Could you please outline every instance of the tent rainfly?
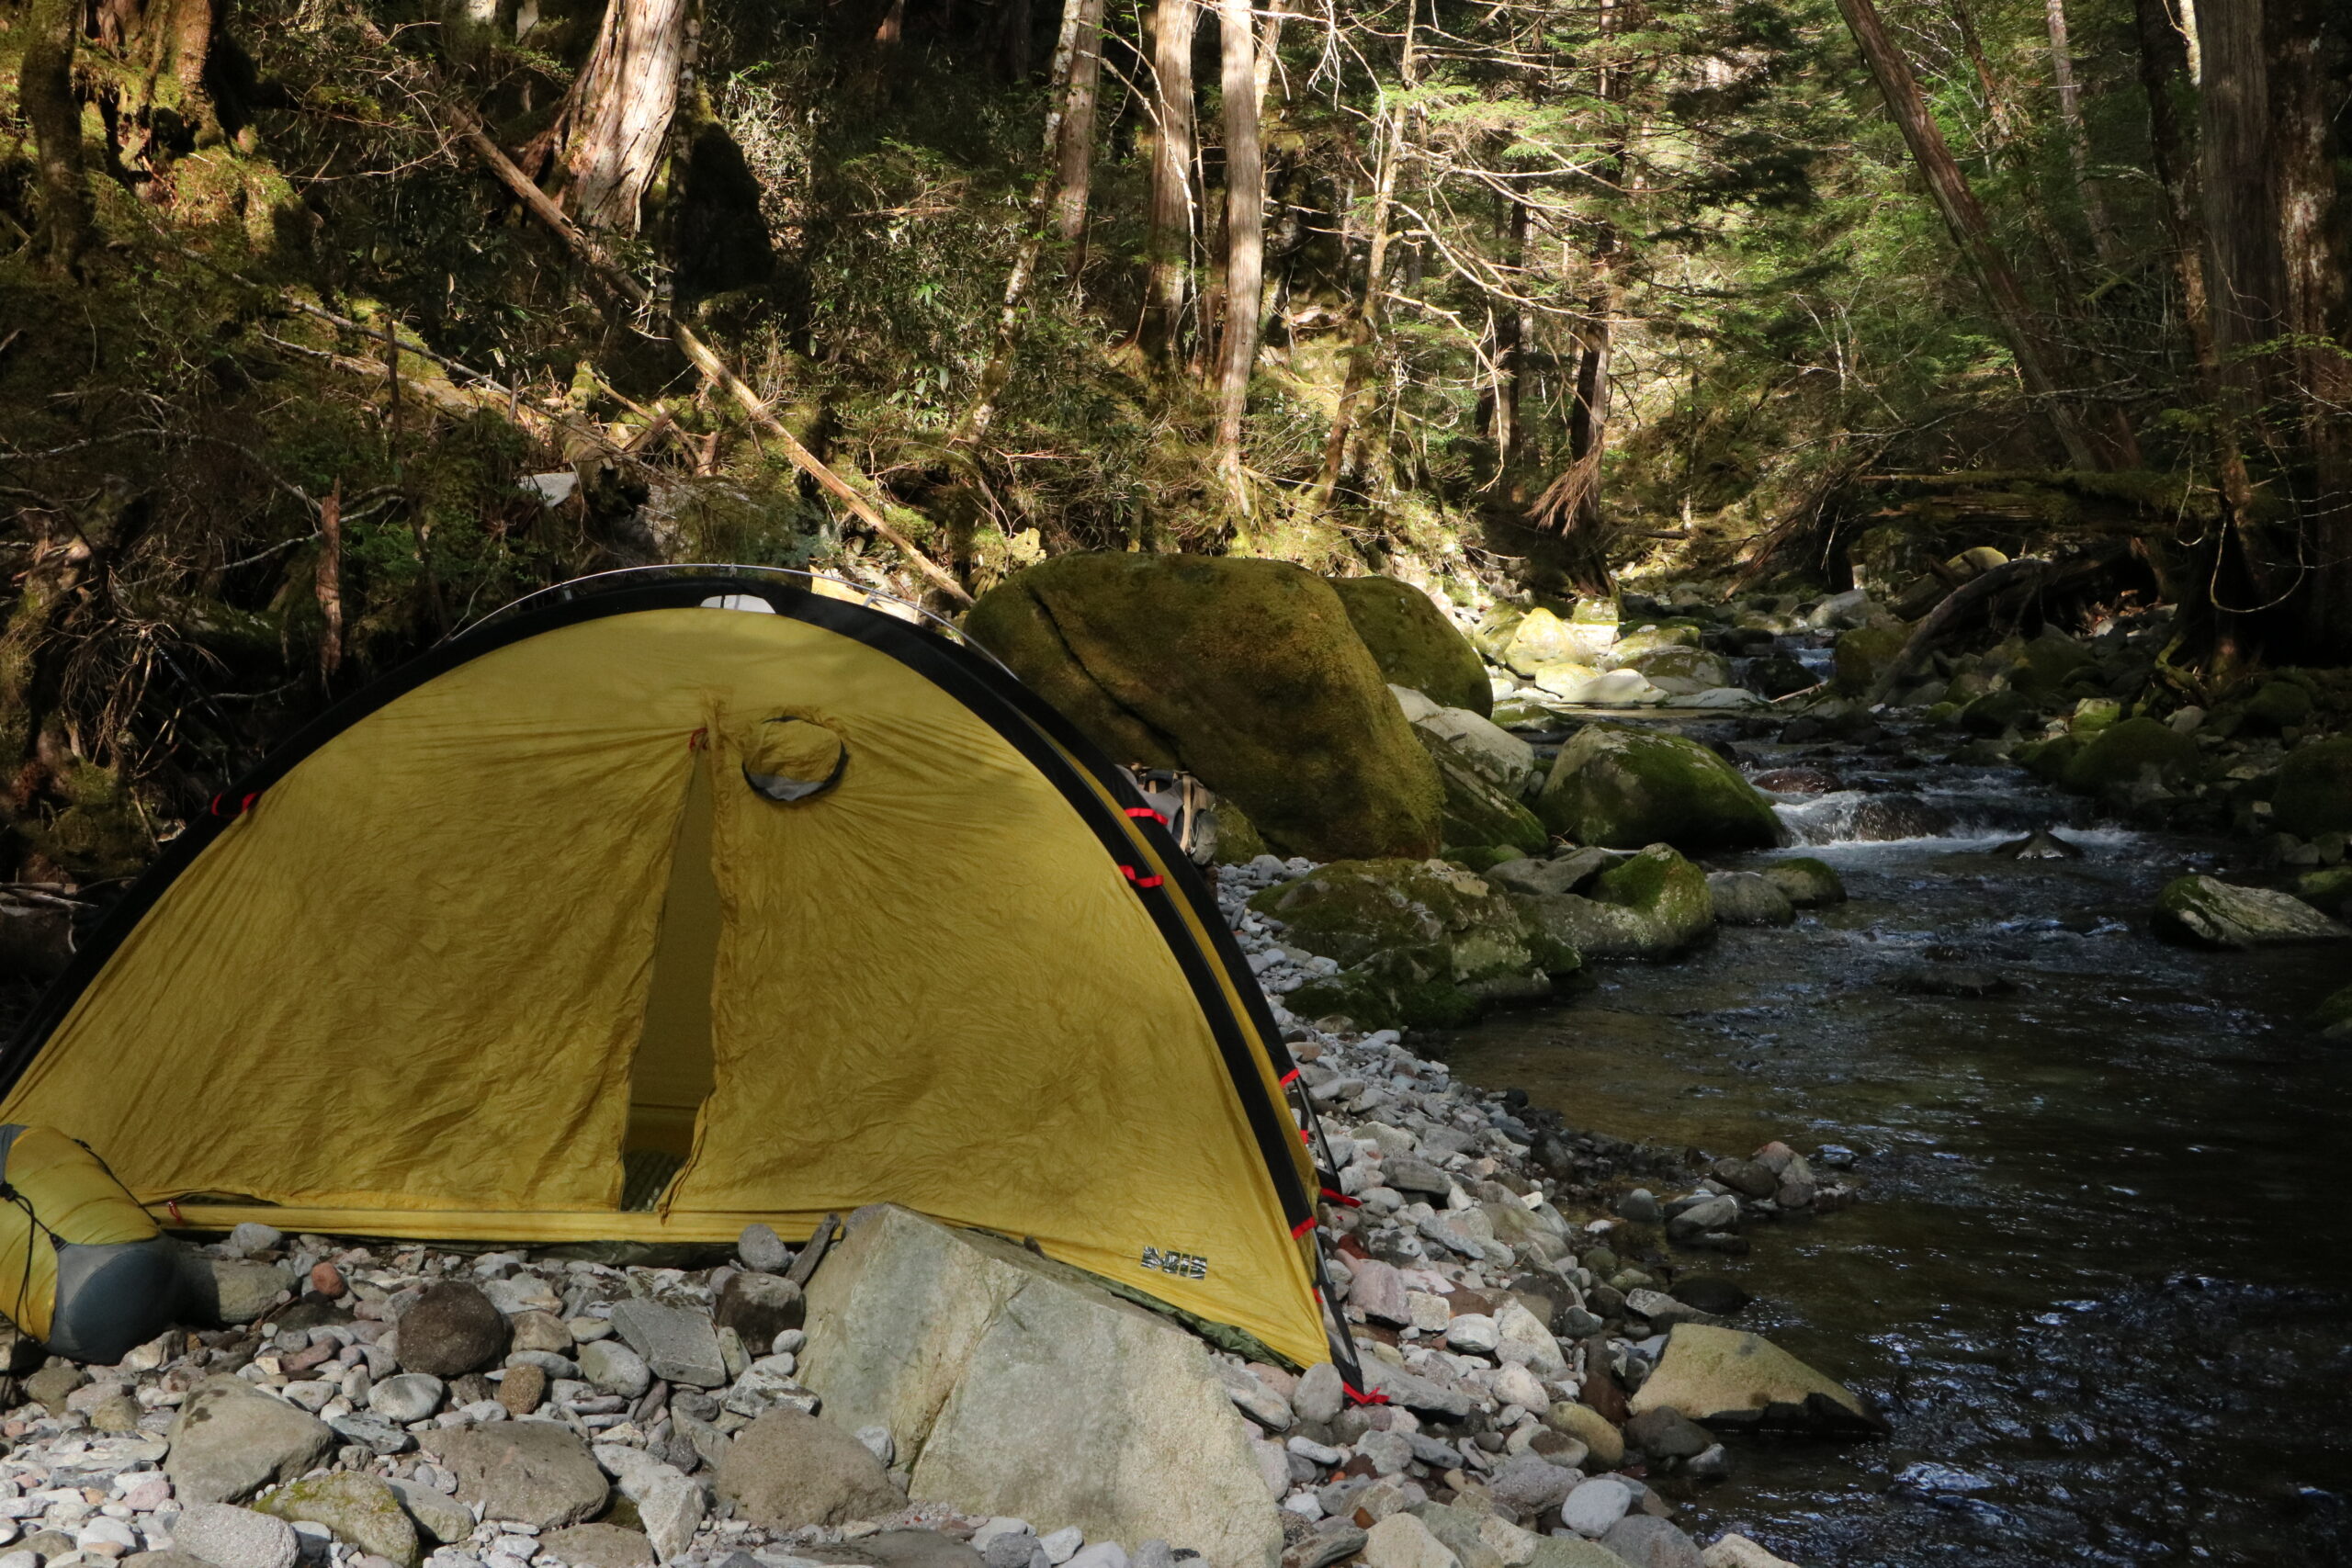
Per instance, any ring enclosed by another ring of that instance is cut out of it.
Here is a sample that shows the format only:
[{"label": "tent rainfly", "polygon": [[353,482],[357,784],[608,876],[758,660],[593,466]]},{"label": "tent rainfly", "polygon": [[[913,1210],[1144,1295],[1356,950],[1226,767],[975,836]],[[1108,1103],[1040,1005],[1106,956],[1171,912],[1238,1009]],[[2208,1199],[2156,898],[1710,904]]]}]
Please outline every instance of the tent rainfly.
[{"label": "tent rainfly", "polygon": [[1203,885],[1129,779],[989,659],[820,579],[660,568],[556,589],[502,613],[328,711],[188,827],[91,941],[0,1061],[0,1122],[43,1123],[86,1140],[138,1200],[173,1225],[207,1230],[254,1219],[288,1230],[474,1241],[729,1240],[755,1220],[805,1236],[824,1213],[885,1201],[1012,1237],[1208,1321],[1239,1327],[1295,1361],[1353,1360],[1318,1306],[1312,1121],[1270,1010]]}]

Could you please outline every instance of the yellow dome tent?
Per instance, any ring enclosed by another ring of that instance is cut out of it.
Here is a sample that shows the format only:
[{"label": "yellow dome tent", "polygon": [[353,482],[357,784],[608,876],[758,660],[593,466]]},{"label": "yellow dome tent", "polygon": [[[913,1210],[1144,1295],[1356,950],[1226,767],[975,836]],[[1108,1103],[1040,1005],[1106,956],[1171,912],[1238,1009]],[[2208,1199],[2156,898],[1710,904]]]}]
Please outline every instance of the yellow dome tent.
[{"label": "yellow dome tent", "polygon": [[657,570],[564,586],[504,611],[327,712],[176,838],[30,1020],[0,1066],[0,1122],[45,1123],[86,1140],[137,1198],[170,1225],[209,1230],[257,1219],[284,1229],[470,1241],[729,1240],[754,1220],[805,1236],[824,1213],[885,1201],[1016,1238],[1309,1363],[1330,1356],[1317,1286],[1314,1164],[1285,1093],[1295,1070],[1213,900],[1128,780],[994,662],[930,626],[852,602],[840,585],[768,572]]}]

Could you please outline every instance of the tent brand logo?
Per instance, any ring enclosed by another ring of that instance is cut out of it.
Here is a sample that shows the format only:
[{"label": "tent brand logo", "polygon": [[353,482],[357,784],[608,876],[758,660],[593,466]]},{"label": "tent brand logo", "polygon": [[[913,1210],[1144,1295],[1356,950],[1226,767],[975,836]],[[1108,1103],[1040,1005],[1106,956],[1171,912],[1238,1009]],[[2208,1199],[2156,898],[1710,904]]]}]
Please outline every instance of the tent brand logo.
[{"label": "tent brand logo", "polygon": [[1176,1277],[1198,1280],[1206,1278],[1207,1262],[1204,1257],[1178,1251],[1146,1246],[1141,1252],[1141,1267]]}]

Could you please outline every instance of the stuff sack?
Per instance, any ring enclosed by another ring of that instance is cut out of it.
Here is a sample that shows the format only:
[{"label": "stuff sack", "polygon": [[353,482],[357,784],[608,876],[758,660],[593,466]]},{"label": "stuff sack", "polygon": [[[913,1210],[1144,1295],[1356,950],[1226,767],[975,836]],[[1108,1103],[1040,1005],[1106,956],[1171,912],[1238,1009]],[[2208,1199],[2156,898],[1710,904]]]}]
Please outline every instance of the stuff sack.
[{"label": "stuff sack", "polygon": [[151,1217],[89,1148],[51,1127],[0,1124],[0,1312],[56,1355],[80,1362],[110,1364],[163,1330],[175,1308],[179,1282],[175,1250]]}]

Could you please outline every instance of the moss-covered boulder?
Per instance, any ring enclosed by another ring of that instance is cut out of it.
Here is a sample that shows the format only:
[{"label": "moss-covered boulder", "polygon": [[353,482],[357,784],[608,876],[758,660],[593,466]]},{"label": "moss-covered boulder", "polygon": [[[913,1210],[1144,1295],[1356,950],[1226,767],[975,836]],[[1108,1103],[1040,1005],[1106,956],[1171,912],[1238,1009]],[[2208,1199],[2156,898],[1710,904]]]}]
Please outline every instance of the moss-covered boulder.
[{"label": "moss-covered boulder", "polygon": [[1792,857],[1773,862],[1762,867],[1762,874],[1776,884],[1797,909],[1844,903],[1849,896],[1837,872],[1823,861],[1813,857]]},{"label": "moss-covered boulder", "polygon": [[1277,850],[1323,859],[1434,853],[1442,842],[1442,784],[1337,594],[1326,581],[1286,562],[1261,559],[1103,553],[1061,556],[1019,573],[982,595],[963,628],[1117,761],[1185,769],[1237,805]]},{"label": "moss-covered boulder", "polygon": [[1634,670],[1652,682],[1669,693],[1683,694],[1729,686],[1733,678],[1729,661],[1721,655],[1692,647],[1672,646],[1655,649],[1618,660],[1618,668]]},{"label": "moss-covered boulder", "polygon": [[1769,804],[1728,762],[1703,746],[1681,737],[1610,725],[1589,725],[1564,745],[1535,804],[1536,813],[1547,827],[1586,844],[1625,849],[1663,842],[1694,852],[1713,849],[1770,846],[1778,841],[1778,824]]},{"label": "moss-covered boulder", "polygon": [[2065,763],[2059,781],[2071,792],[2098,795],[2150,782],[2173,789],[2192,781],[2200,761],[2195,740],[2152,718],[2139,717],[2117,722],[2091,737]]},{"label": "moss-covered boulder", "polygon": [[2325,998],[2314,1010],[2311,1021],[2328,1039],[2352,1039],[2352,986],[2347,986]]},{"label": "moss-covered boulder", "polygon": [[2022,742],[2011,753],[2011,760],[2037,777],[2054,784],[2062,782],[2067,766],[2086,742],[2081,738],[2072,733],[2042,739]]},{"label": "moss-covered boulder", "polygon": [[2036,718],[2039,711],[2034,702],[2025,694],[2013,689],[2004,689],[1986,693],[1972,700],[1962,708],[1958,716],[1961,727],[1970,733],[1989,739],[1998,737]]},{"label": "moss-covered boulder", "polygon": [[1549,843],[1549,833],[1540,819],[1513,795],[1503,790],[1484,774],[1473,751],[1417,726],[1416,732],[1437,768],[1444,791],[1442,816],[1444,843],[1448,846],[1511,845],[1527,853],[1541,853]]},{"label": "moss-covered boulder", "polygon": [[2035,697],[2054,697],[2079,675],[2098,673],[2095,657],[2078,642],[2052,626],[2025,643],[2008,674],[2011,688]]},{"label": "moss-covered boulder", "polygon": [[2352,907],[2352,864],[2341,864],[2307,873],[2298,878],[2295,889],[2296,896],[2324,912],[2340,915]]},{"label": "moss-covered boulder", "polygon": [[2306,741],[2289,753],[2280,767],[2273,800],[2274,821],[2280,829],[2308,840],[2331,831],[2352,832],[2352,735],[2322,741]]},{"label": "moss-covered boulder", "polygon": [[1331,584],[1349,617],[1388,682],[1422,692],[1445,707],[1466,709],[1485,716],[1492,711],[1492,687],[1484,661],[1470,641],[1425,592],[1394,578],[1369,576],[1331,580]]},{"label": "moss-covered boulder", "polygon": [[2311,694],[2301,685],[2290,681],[2274,680],[2266,683],[2246,702],[2244,711],[2247,721],[2260,728],[2274,732],[2304,724],[2312,715],[2313,705]]},{"label": "moss-covered boulder", "polygon": [[2267,889],[2235,886],[2208,875],[2193,874],[2175,879],[2160,892],[2155,905],[2154,926],[2159,935],[2194,945],[2225,949],[2340,941],[2352,936],[2352,931],[2290,894]]},{"label": "moss-covered boulder", "polygon": [[1699,649],[1703,635],[1697,625],[1684,621],[1643,626],[1619,638],[1608,651],[1609,661],[1617,666],[1631,665],[1640,657],[1670,648]]},{"label": "moss-covered boulder", "polygon": [[1679,949],[1707,935],[1717,919],[1705,873],[1667,843],[1654,843],[1600,874],[1590,886],[1590,895],[1596,901],[1634,910],[1647,919],[1660,936]]},{"label": "moss-covered boulder", "polygon": [[290,1522],[309,1522],[324,1526],[336,1538],[361,1551],[412,1568],[421,1560],[421,1546],[416,1527],[394,1488],[381,1478],[355,1472],[309,1477],[290,1483],[253,1504],[254,1508]]},{"label": "moss-covered boulder", "polygon": [[1333,862],[1297,880],[1263,890],[1250,900],[1252,908],[1284,923],[1284,942],[1338,961],[1344,966],[1339,975],[1301,987],[1284,1000],[1292,1011],[1306,1016],[1343,1013],[1363,1027],[1446,1025],[1468,1021],[1498,1001],[1537,999],[1550,994],[1550,983],[1530,948],[1521,921],[1510,901],[1476,875],[1442,861],[1377,860]]},{"label": "moss-covered boulder", "polygon": [[1834,649],[1834,681],[1838,690],[1856,696],[1868,693],[1907,643],[1910,629],[1898,624],[1880,623],[1849,630],[1839,637]]},{"label": "moss-covered boulder", "polygon": [[1481,777],[1514,799],[1524,795],[1534,779],[1538,761],[1532,745],[1470,710],[1432,706],[1418,714],[1408,708],[1408,720],[1425,736],[1442,741],[1458,750]]}]

